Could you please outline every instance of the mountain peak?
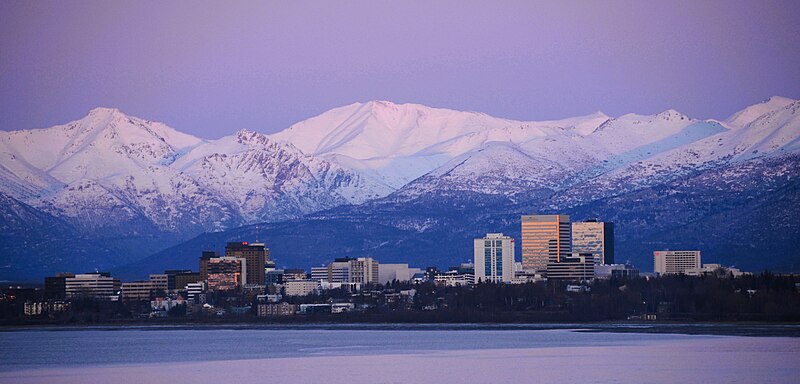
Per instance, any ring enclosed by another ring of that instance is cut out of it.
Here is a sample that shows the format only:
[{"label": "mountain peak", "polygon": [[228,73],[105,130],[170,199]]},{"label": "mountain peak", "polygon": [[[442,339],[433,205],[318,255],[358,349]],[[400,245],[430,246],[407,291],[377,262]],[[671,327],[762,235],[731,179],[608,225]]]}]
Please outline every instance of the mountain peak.
[{"label": "mountain peak", "polygon": [[87,116],[98,117],[106,117],[113,116],[126,115],[117,108],[107,107],[97,107],[92,109],[88,112]]},{"label": "mountain peak", "polygon": [[656,115],[657,116],[663,119],[668,120],[690,120],[690,118],[689,117],[674,109],[668,109]]},{"label": "mountain peak", "polygon": [[737,128],[743,127],[749,124],[765,114],[784,108],[798,100],[796,100],[780,96],[773,96],[768,99],[762,101],[756,104],[746,107],[746,108],[735,113],[725,120],[726,124],[732,127]]}]

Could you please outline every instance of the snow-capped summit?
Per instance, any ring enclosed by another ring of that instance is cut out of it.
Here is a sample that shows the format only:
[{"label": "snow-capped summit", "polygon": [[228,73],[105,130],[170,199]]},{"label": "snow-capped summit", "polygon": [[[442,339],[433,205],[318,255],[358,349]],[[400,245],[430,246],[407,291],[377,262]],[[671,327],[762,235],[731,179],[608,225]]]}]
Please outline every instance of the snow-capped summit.
[{"label": "snow-capped summit", "polygon": [[749,124],[758,118],[766,114],[786,107],[797,100],[779,96],[774,96],[757,104],[752,105],[742,110],[735,113],[725,120],[724,122],[731,127],[736,128],[740,128]]}]

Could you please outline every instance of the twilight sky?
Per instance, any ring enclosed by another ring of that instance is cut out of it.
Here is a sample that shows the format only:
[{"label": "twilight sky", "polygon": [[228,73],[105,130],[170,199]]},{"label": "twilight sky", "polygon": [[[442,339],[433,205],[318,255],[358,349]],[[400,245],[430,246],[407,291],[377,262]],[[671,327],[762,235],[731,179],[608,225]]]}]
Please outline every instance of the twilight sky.
[{"label": "twilight sky", "polygon": [[7,130],[53,126],[81,117],[96,106],[116,107],[131,115],[162,121],[182,131],[213,139],[243,128],[270,133],[337,106],[376,99],[485,112],[492,115],[523,120],[555,119],[601,111],[614,116],[630,112],[648,114],[674,108],[695,118],[723,118],[744,107],[774,95],[800,99],[800,1],[674,1],[657,3],[637,1],[537,3],[532,1],[478,2],[450,1],[395,2],[352,1],[332,2],[212,2],[202,8],[194,2],[46,1],[2,1],[0,9],[0,129]]}]

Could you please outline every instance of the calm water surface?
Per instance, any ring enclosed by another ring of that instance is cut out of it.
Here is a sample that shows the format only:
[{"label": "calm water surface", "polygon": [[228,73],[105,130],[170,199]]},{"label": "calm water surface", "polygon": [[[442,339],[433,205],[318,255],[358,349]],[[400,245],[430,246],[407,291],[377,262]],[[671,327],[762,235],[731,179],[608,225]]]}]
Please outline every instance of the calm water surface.
[{"label": "calm water surface", "polygon": [[330,326],[256,327],[204,327],[199,329],[182,327],[149,327],[57,328],[18,330],[7,330],[0,332],[0,371],[116,364],[133,364],[319,356],[401,354],[435,351],[486,349],[547,348],[553,347],[651,345],[678,340],[703,340],[730,336],[645,333],[583,332],[572,329],[528,329],[524,327],[448,326],[363,326],[353,325],[345,327]]}]

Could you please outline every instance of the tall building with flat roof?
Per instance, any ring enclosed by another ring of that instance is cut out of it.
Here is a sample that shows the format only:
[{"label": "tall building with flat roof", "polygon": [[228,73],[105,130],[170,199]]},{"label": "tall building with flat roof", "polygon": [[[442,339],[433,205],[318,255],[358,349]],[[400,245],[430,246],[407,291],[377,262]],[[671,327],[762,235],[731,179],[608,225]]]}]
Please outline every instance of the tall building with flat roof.
[{"label": "tall building with flat roof", "polygon": [[688,269],[700,268],[701,264],[701,253],[697,250],[692,251],[654,251],[654,272],[661,275],[672,274],[683,274]]},{"label": "tall building with flat roof", "polygon": [[611,222],[603,222],[595,220],[588,220],[581,222],[572,222],[572,238],[571,243],[573,252],[586,253],[591,253],[594,257],[595,264],[599,265],[614,264],[614,224]]},{"label": "tall building with flat roof", "polygon": [[228,242],[225,251],[225,257],[243,258],[247,260],[247,268],[246,275],[248,284],[265,285],[265,265],[269,258],[269,250],[264,243],[232,242]]},{"label": "tall building with flat roof", "polygon": [[556,215],[523,215],[521,220],[522,248],[522,264],[524,270],[530,272],[534,271],[541,272],[546,272],[548,262],[558,262],[563,258],[569,257],[571,252],[571,233],[570,216],[558,214]]},{"label": "tall building with flat roof", "polygon": [[483,238],[478,238],[474,239],[474,272],[476,281],[491,282],[511,282],[514,277],[514,241],[510,236],[505,236],[501,233],[489,233]]}]

